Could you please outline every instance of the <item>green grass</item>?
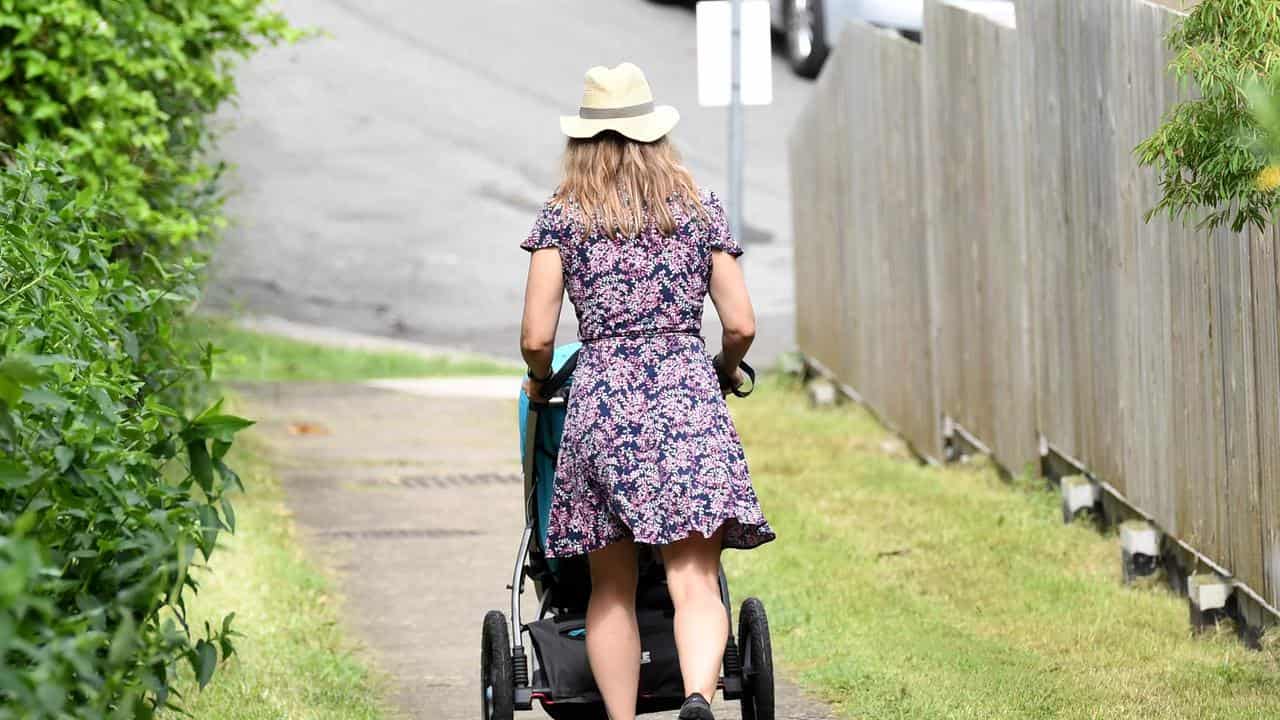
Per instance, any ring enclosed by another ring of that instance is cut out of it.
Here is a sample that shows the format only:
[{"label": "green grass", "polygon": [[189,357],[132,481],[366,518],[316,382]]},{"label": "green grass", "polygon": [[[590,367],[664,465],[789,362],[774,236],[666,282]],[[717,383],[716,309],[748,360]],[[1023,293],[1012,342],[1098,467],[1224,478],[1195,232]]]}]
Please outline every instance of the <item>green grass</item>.
[{"label": "green grass", "polygon": [[330,347],[237,328],[222,320],[207,320],[196,325],[196,331],[223,351],[214,356],[214,378],[220,381],[296,381],[319,380],[340,382],[380,378],[482,375],[508,375],[521,372],[517,366],[465,354],[443,354],[438,357],[426,357],[409,353],[357,350]]},{"label": "green grass", "polygon": [[238,521],[235,535],[222,534],[209,566],[196,572],[201,585],[199,595],[187,600],[193,627],[202,627],[205,620],[217,626],[225,612],[236,612],[233,628],[244,635],[236,639],[237,654],[219,665],[211,683],[201,692],[185,667],[182,690],[192,717],[213,720],[375,720],[386,716],[379,703],[387,680],[372,674],[339,625],[339,612],[327,579],[303,558],[278,484],[261,460],[244,447],[252,442],[241,438],[233,452],[234,464],[244,478],[247,494],[233,497]]},{"label": "green grass", "polygon": [[778,533],[778,540],[757,550],[725,553],[736,596],[759,595],[768,608],[776,661],[851,718],[1280,718],[1280,647],[1273,636],[1265,639],[1263,652],[1247,651],[1226,628],[1202,637],[1190,636],[1186,602],[1159,587],[1123,588],[1119,581],[1118,541],[1083,526],[1062,526],[1057,497],[1032,480],[1002,481],[990,466],[929,468],[893,451],[894,441],[867,413],[852,406],[811,410],[795,381],[771,375],[750,400],[731,403],[766,515]]}]

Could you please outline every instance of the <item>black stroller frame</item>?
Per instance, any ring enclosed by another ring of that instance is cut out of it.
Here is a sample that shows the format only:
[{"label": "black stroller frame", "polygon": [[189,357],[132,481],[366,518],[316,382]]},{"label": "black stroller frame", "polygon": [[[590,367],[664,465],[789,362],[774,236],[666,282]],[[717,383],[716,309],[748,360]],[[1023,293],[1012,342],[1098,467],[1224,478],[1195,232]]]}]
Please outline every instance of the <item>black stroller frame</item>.
[{"label": "black stroller frame", "polygon": [[[566,386],[577,363],[575,352],[542,388],[548,403],[529,403],[523,453],[525,517],[510,585],[511,599],[509,621],[497,609],[485,614],[482,637],[481,674],[482,720],[512,720],[515,710],[532,710],[536,700],[555,720],[605,720],[607,716],[586,662],[584,643],[575,639],[585,635],[585,604],[590,592],[586,556],[560,559],[559,573],[552,571],[537,538],[538,521],[536,449],[538,417],[552,406],[567,402]],[[639,714],[679,709],[684,697],[671,626],[673,611],[658,548],[638,543],[640,573],[636,606],[643,644],[647,639],[652,650],[644,650],[637,708]],[[741,700],[743,720],[773,720],[775,712],[771,644],[763,603],[750,597],[742,603],[736,640],[728,581],[721,565],[717,584],[730,626],[718,686],[725,700]],[[533,579],[539,601],[538,618],[529,624],[522,620],[521,600],[527,579]],[[755,371],[743,362],[743,366],[754,387]],[[528,653],[527,634],[535,652]],[[733,392],[742,398],[751,392]]]}]

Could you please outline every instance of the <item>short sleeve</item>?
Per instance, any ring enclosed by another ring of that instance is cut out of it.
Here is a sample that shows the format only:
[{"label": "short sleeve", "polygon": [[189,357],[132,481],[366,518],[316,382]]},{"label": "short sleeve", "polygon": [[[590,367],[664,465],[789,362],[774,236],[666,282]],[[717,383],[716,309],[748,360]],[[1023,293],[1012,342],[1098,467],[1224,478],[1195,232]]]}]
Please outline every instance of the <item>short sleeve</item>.
[{"label": "short sleeve", "polygon": [[743,249],[731,234],[729,223],[725,210],[719,198],[715,193],[707,190],[703,199],[703,204],[708,214],[707,241],[709,248],[713,250],[722,250],[735,258],[743,254]]},{"label": "short sleeve", "polygon": [[519,247],[531,252],[540,249],[552,247],[558,247],[565,241],[573,237],[576,231],[568,210],[561,202],[552,199],[544,203],[530,232]]}]

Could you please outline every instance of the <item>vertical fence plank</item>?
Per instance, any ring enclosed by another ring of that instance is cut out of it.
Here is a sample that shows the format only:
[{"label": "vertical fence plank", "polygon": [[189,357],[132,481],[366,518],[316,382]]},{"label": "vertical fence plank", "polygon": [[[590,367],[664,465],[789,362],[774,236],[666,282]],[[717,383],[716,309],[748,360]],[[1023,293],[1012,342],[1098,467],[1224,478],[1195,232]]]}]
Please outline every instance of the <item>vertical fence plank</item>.
[{"label": "vertical fence plank", "polygon": [[1018,35],[1011,12],[1001,12],[1001,7],[954,0],[930,0],[925,7],[924,84],[926,155],[925,202],[929,208],[930,282],[938,287],[935,305],[935,356],[941,411],[989,446],[999,463],[1018,472],[1038,458],[1028,305],[1027,233],[1024,220],[1024,171],[1018,66]]},{"label": "vertical fence plank", "polygon": [[1026,141],[1025,174],[1029,181],[1025,190],[1025,221],[1031,281],[1032,335],[1036,373],[1036,429],[1068,452],[1075,449],[1075,402],[1070,335],[1074,316],[1068,289],[1071,222],[1066,193],[1067,179],[1072,160],[1062,109],[1066,87],[1066,50],[1063,30],[1063,4],[1038,0],[1017,0],[1015,7],[1019,26],[1020,86],[1029,90],[1022,95]]},{"label": "vertical fence plank", "polygon": [[845,153],[849,161],[849,192],[843,227],[846,240],[845,279],[852,291],[849,311],[858,327],[850,336],[849,356],[856,358],[856,367],[850,368],[852,384],[884,419],[899,428],[919,453],[937,458],[940,444],[934,388],[925,233],[925,212],[919,198],[923,181],[921,47],[890,33],[852,22],[846,29],[837,54],[847,73]]},{"label": "vertical fence plank", "polygon": [[1251,259],[1253,290],[1253,307],[1256,405],[1259,459],[1259,528],[1262,557],[1263,584],[1253,586],[1274,607],[1280,608],[1280,256],[1277,230],[1253,232]]},{"label": "vertical fence plank", "polygon": [[1265,585],[1261,540],[1261,511],[1256,393],[1256,356],[1254,350],[1252,259],[1251,233],[1242,234],[1222,232],[1215,238],[1219,243],[1217,288],[1219,293],[1219,312],[1223,353],[1222,392],[1225,424],[1224,449],[1225,470],[1218,508],[1218,523],[1223,535],[1223,553],[1234,575],[1252,587],[1261,588]]}]

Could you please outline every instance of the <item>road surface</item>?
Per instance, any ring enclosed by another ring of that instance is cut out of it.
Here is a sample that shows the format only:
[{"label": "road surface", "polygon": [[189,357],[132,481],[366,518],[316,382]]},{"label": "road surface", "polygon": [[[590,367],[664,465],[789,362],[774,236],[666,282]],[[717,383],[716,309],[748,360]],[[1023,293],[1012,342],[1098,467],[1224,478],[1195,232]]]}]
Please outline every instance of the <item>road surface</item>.
[{"label": "road surface", "polygon": [[[696,105],[695,28],[692,10],[631,0],[421,2],[417,0],[283,0],[279,5],[295,24],[320,28],[327,34],[292,47],[268,49],[241,68],[240,102],[219,117],[227,131],[219,150],[235,167],[228,180],[231,226],[212,266],[209,300],[213,306],[514,358],[527,255],[517,248],[556,182],[562,139],[557,116],[576,111],[585,68],[631,60],[645,69],[659,102],[677,105],[683,117],[673,136],[700,183],[725,195],[726,110]],[[813,85],[792,75],[779,57],[774,60],[775,104],[746,110],[745,271],[758,311],[758,337],[751,358],[763,364],[793,346],[793,297],[786,135]],[[560,338],[572,340],[577,328],[566,300]],[[712,352],[718,345],[718,326],[709,320],[704,329]]]}]

